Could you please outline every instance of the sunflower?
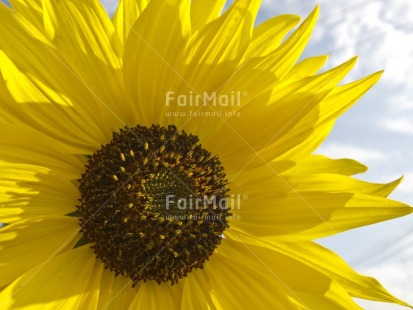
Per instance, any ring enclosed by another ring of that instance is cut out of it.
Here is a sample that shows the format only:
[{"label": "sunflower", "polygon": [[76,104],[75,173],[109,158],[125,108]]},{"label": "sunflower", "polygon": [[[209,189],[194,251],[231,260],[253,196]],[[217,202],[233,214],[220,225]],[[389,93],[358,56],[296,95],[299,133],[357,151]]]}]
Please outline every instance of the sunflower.
[{"label": "sunflower", "polygon": [[370,88],[379,78],[381,71],[349,84],[338,85],[356,62],[352,59],[333,69],[318,74],[328,57],[321,56],[298,60],[309,38],[317,17],[318,7],[287,37],[300,20],[297,16],[285,15],[275,17],[253,28],[260,1],[237,0],[223,12],[225,0],[121,0],[112,20],[97,0],[11,0],[12,8],[0,4],[0,110],[1,221],[4,225],[0,230],[0,309],[106,309],[358,309],[352,297],[407,305],[386,291],[375,279],[357,274],[337,255],[311,240],[411,213],[411,207],[386,198],[401,180],[381,185],[354,179],[352,175],[366,171],[366,167],[350,159],[334,159],[312,154],[329,133],[336,119]]}]

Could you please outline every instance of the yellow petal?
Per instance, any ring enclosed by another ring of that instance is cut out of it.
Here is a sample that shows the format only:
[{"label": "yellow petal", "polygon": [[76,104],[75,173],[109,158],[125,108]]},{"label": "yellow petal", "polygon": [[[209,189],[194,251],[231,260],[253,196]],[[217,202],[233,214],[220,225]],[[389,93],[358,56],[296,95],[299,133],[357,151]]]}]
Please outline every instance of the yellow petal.
[{"label": "yellow petal", "polygon": [[[102,280],[102,274],[104,270],[104,264],[98,261],[93,256],[94,260],[94,264],[90,279],[84,292],[82,297],[81,304],[79,308],[88,309],[92,309],[97,308],[100,292],[100,287]],[[90,256],[90,250],[88,254]]]},{"label": "yellow petal", "polygon": [[401,178],[389,183],[385,183],[381,184],[377,183],[372,183],[345,176],[338,175],[327,173],[319,173],[321,174],[309,175],[304,175],[300,174],[296,175],[283,175],[282,177],[286,183],[288,183],[294,191],[299,192],[319,191],[330,192],[336,192],[358,193],[381,197],[386,197],[401,183]]},{"label": "yellow petal", "polygon": [[191,28],[193,33],[198,30],[208,23],[216,19],[220,16],[226,2],[226,0],[218,0],[214,1],[206,0],[193,0],[191,3]]},{"label": "yellow petal", "polygon": [[27,19],[32,24],[38,29],[42,31],[43,29],[43,17],[42,4],[42,0],[9,0],[9,2],[16,11]]},{"label": "yellow petal", "polygon": [[286,255],[290,256],[330,277],[339,283],[353,297],[385,302],[391,302],[406,306],[409,306],[392,295],[377,281],[373,278],[361,275],[356,272],[335,253],[312,242],[283,244],[272,242],[273,248]]},{"label": "yellow petal", "polygon": [[84,246],[79,248],[69,251],[52,258],[44,263],[37,266],[26,273],[3,290],[0,294],[0,308],[5,309],[16,309],[20,308],[29,309],[65,309],[94,309],[97,305],[97,299],[103,264],[97,261],[88,246]]},{"label": "yellow petal", "polygon": [[180,308],[182,291],[182,286],[179,282],[173,286],[170,285],[170,283],[163,283],[159,284],[154,281],[150,281],[141,284],[137,293],[135,297],[130,305],[128,309],[130,310],[147,309],[159,309],[172,310]]},{"label": "yellow petal", "polygon": [[[56,50],[40,32],[20,15],[3,5],[0,8],[0,19],[4,22],[0,23],[0,45],[1,73],[6,82],[10,96],[2,96],[3,108],[20,120],[20,122],[36,128],[45,132],[51,136],[60,138],[81,152],[92,145],[96,149],[111,136],[113,129],[113,114],[108,120],[108,114],[101,114],[96,106],[100,104],[88,88],[82,82]],[[13,101],[3,101],[8,98]]]},{"label": "yellow petal", "polygon": [[356,272],[345,262],[337,255],[333,252],[313,242],[279,242],[271,237],[258,239],[243,233],[230,233],[231,238],[243,243],[247,246],[251,245],[266,248],[275,251],[311,268],[320,272],[335,281],[340,285],[353,297],[386,302],[391,302],[406,306],[408,305],[393,296],[375,279],[361,275]]},{"label": "yellow petal", "polygon": [[140,111],[140,124],[149,126],[159,122],[162,112],[165,107],[165,98],[167,92],[174,89],[174,84],[183,82],[179,72],[183,50],[190,32],[190,23],[189,16],[190,0],[181,0],[177,2],[161,0],[152,0],[133,27],[126,43],[124,54],[124,76],[125,86],[135,104]]},{"label": "yellow petal", "polygon": [[305,174],[320,173],[325,173],[329,172],[334,174],[351,175],[362,173],[368,170],[366,166],[354,160],[350,159],[331,159],[327,157],[320,155],[312,155],[304,159],[297,163],[297,165],[290,169],[288,173],[301,173]]},{"label": "yellow petal", "polygon": [[113,23],[117,34],[121,42],[125,43],[131,29],[148,4],[150,0],[120,0],[118,7],[113,17]]},{"label": "yellow petal", "polygon": [[238,65],[250,41],[254,22],[260,3],[260,1],[255,1],[239,0],[234,3],[223,15],[192,35],[185,50],[184,61],[187,69],[183,75],[184,80],[190,85],[183,85],[190,88],[186,91],[192,90],[199,93],[218,90],[222,84],[233,72]]},{"label": "yellow petal", "polygon": [[81,162],[75,157],[67,152],[63,145],[47,136],[34,130],[14,125],[8,125],[0,124],[0,131],[2,134],[0,137],[0,143],[2,146],[0,149],[0,155],[3,161],[20,164],[27,164],[36,165],[48,168],[62,174],[68,179],[78,179],[84,168]]},{"label": "yellow petal", "polygon": [[208,276],[207,272],[203,270],[193,270],[183,281],[183,287],[182,302],[181,309],[184,310],[201,309],[199,310],[221,309],[218,303],[214,300],[215,294]]},{"label": "yellow petal", "polygon": [[284,38],[291,29],[297,25],[300,20],[300,16],[290,15],[280,15],[267,20],[258,26],[254,28],[252,39],[250,44],[244,56],[244,60],[251,57],[258,57],[265,56],[274,51],[280,44]]},{"label": "yellow petal", "polygon": [[[260,88],[265,88],[261,91],[263,92],[269,84],[274,84],[274,81],[279,81],[286,76],[289,71],[294,65],[301,55],[308,42],[315,24],[318,14],[318,6],[306,19],[294,33],[290,35],[286,41],[278,48],[270,54],[262,57],[256,57],[248,59],[231,78],[227,83],[227,88],[229,84],[233,89],[240,82],[240,78],[245,75],[247,71],[254,69],[253,74],[249,77],[248,81],[253,81],[257,85],[261,85],[264,80],[265,82],[264,86],[260,86]],[[235,89],[240,89],[239,87]]]},{"label": "yellow petal", "polygon": [[[274,174],[280,174],[290,169],[294,166],[295,162],[283,161],[272,161],[267,163],[263,163],[254,168],[252,168],[249,166],[251,162],[246,162],[244,166],[240,168],[240,165],[233,165],[225,166],[225,170],[227,174],[227,178],[231,184],[231,188],[233,192],[240,193],[239,186],[243,185],[246,179],[249,183],[254,182],[253,184],[259,183],[266,179],[274,176]],[[245,192],[246,195],[249,191]]]},{"label": "yellow petal", "polygon": [[0,272],[2,276],[0,279],[0,287],[14,281],[24,273],[33,267],[39,264],[43,264],[62,251],[69,242],[78,234],[79,228],[77,219],[69,217],[57,216],[43,216],[19,222],[0,228],[0,249],[2,254],[0,257]]},{"label": "yellow petal", "polygon": [[336,234],[343,231],[398,217],[411,213],[413,209],[405,204],[388,199],[363,194],[345,193],[307,192],[299,192],[292,190],[288,192],[278,192],[273,188],[263,187],[260,192],[248,193],[248,199],[242,201],[239,208],[235,208],[232,212],[235,216],[229,225],[234,229],[241,230],[256,236],[273,236],[280,240],[310,240]]},{"label": "yellow petal", "polygon": [[307,174],[293,173],[290,169],[280,174],[275,165],[264,165],[253,169],[247,169],[231,180],[231,187],[234,192],[241,193],[252,193],[257,196],[261,195],[264,196],[272,192],[284,193],[293,192],[298,195],[302,192],[317,192],[334,193],[343,192],[364,194],[381,197],[386,197],[401,183],[401,178],[389,183],[372,183],[356,179],[345,175],[341,175],[322,171],[316,171]]},{"label": "yellow petal", "polygon": [[228,243],[232,241],[223,240],[222,249],[211,257],[210,261],[206,263],[204,272],[208,274],[210,279],[212,288],[215,294],[216,300],[219,308],[226,309],[285,309],[293,309],[294,303],[290,301],[285,287],[270,273],[257,261],[252,262],[243,255],[238,252],[236,257],[232,257],[223,256],[220,252],[229,252]]},{"label": "yellow petal", "polygon": [[[6,81],[4,80],[2,75],[1,74],[1,68],[0,70],[0,92],[2,95],[0,98],[0,116],[1,122],[11,124],[19,123],[19,119],[14,115],[5,109],[5,106],[9,103],[14,101],[7,87]],[[1,50],[0,52],[0,61],[2,57],[3,56]]]},{"label": "yellow petal", "polygon": [[[294,160],[305,157],[313,153],[318,146],[322,143],[330,132],[337,118],[346,111],[377,82],[383,72],[378,72],[359,80],[333,89],[320,104],[318,109],[307,115],[294,129],[289,135],[280,139],[279,144],[286,152],[278,159],[285,159]],[[308,134],[308,128],[311,128],[311,134],[303,141],[299,141],[300,136],[307,132]],[[275,150],[268,150],[269,154]],[[314,119],[318,120],[314,124]],[[263,154],[264,157],[268,155]]]},{"label": "yellow petal", "polygon": [[[352,68],[355,63],[355,59],[351,59],[343,64],[326,72],[315,76],[277,83],[277,79],[262,79],[263,74],[255,73],[253,68],[248,72],[244,70],[239,76],[235,73],[232,78],[224,88],[218,95],[230,95],[230,89],[240,89],[241,85],[248,88],[248,96],[241,103],[236,115],[225,120],[220,120],[226,126],[214,126],[210,124],[212,140],[210,144],[215,152],[219,154],[223,160],[235,157],[244,158],[243,162],[250,162],[255,165],[270,161],[288,150],[284,142],[288,138],[290,148],[292,143],[299,144],[308,137],[317,121],[316,113],[319,105],[324,99]],[[306,119],[307,131],[296,134],[296,127]],[[245,82],[247,75],[257,76],[250,82]],[[206,126],[207,120],[200,124],[201,128]],[[253,126],[245,126],[251,122],[255,122]],[[313,116],[310,120],[308,114]],[[256,118],[261,121],[256,123]],[[208,144],[208,140],[202,140]],[[268,87],[272,87],[263,92]],[[295,139],[290,138],[295,135]],[[263,150],[263,155],[259,154]]]},{"label": "yellow petal", "polygon": [[[278,103],[277,99],[282,98],[293,92],[310,90],[312,92],[318,91],[321,86],[327,89],[333,85],[336,80],[340,80],[345,74],[339,73],[348,70],[349,65],[345,64],[331,70],[329,74],[320,75],[316,80],[309,77],[307,81],[285,80],[282,79],[294,65],[307,43],[316,20],[318,10],[316,9],[288,39],[272,54],[262,57],[249,58],[245,63],[232,73],[231,76],[225,83],[220,90],[219,95],[228,95],[231,91],[240,90],[247,93],[247,96],[242,96],[241,107],[254,100],[262,94],[265,98],[267,103]],[[326,86],[322,81],[323,79],[330,81]],[[273,90],[277,87],[277,91]]]},{"label": "yellow petal", "polygon": [[121,276],[115,277],[114,273],[107,269],[102,272],[102,279],[100,284],[99,299],[98,305],[97,309],[115,310],[122,309],[127,309],[131,303],[135,296],[137,292],[137,288],[132,288],[132,281],[128,278]]},{"label": "yellow petal", "polygon": [[328,59],[328,55],[321,55],[319,56],[311,57],[304,59],[299,62],[291,69],[286,77],[286,79],[290,79],[296,77],[302,77],[311,76],[315,74],[320,70],[327,60]]},{"label": "yellow petal", "polygon": [[8,223],[43,215],[64,215],[73,212],[78,201],[79,195],[77,188],[66,178],[62,175],[43,167],[31,165],[0,162],[0,169],[2,172],[0,179],[0,222],[4,222]]},{"label": "yellow petal", "polygon": [[[195,96],[201,96],[201,107],[195,107],[188,113],[189,107],[179,107],[177,98],[170,103],[169,97],[165,98],[165,92],[163,92],[163,101],[167,100],[167,112],[181,112],[185,114],[192,112],[206,112],[211,113],[211,109],[204,96],[214,96],[221,87],[238,66],[251,38],[255,18],[259,7],[260,1],[239,0],[234,2],[232,6],[220,17],[194,33],[192,33],[186,46],[182,61],[184,67],[175,69],[179,74],[181,80],[173,86],[167,90],[175,98],[179,95],[185,98],[191,98]],[[167,118],[168,122],[173,121],[176,125],[196,134],[204,141],[207,136],[211,136],[209,132],[203,129],[208,127],[212,131],[217,126],[221,125],[217,117],[193,117],[187,115],[183,117]],[[161,118],[166,112],[160,112]]]},{"label": "yellow petal", "polygon": [[[83,58],[87,55],[88,61],[100,61],[109,66],[116,69],[120,67],[120,60],[119,56],[120,50],[120,43],[113,38],[114,32],[114,28],[105,10],[98,1],[92,0],[86,0],[81,2],[77,2],[70,0],[63,0],[59,2],[59,6],[49,0],[43,0],[44,20],[45,31],[49,40],[53,43],[64,56],[70,59],[78,56]],[[77,66],[74,62],[70,65]]]},{"label": "yellow petal", "polygon": [[[221,159],[225,165],[237,164],[243,167],[245,164],[254,160],[254,164],[262,164],[263,161],[258,152],[275,143],[278,143],[278,139],[288,134],[293,127],[327,95],[327,92],[314,93],[297,91],[292,91],[288,95],[274,104],[268,105],[268,98],[263,95],[253,102],[245,106],[239,110],[239,115],[235,115],[231,118],[227,120],[220,120],[220,122],[224,122],[224,126],[217,127],[213,137],[211,134],[212,141],[204,140],[213,152],[219,154]],[[233,157],[235,156],[241,160],[231,163]],[[258,119],[260,121],[253,124],[253,126],[246,126],[246,124],[250,124]],[[276,156],[273,154],[272,159]]]},{"label": "yellow petal", "polygon": [[[276,161],[269,164],[265,164],[253,169],[249,168],[231,179],[231,188],[238,193],[245,193],[249,192],[264,196],[268,193],[275,192],[283,193],[292,192],[317,192],[334,193],[341,192],[365,194],[382,197],[386,197],[401,183],[401,178],[389,183],[372,183],[360,180],[344,175],[336,174],[328,170],[317,170],[313,167],[306,173],[300,173],[298,169],[288,169],[281,173],[277,170],[278,166]],[[348,170],[356,168],[365,168],[359,165],[355,167],[350,166]],[[330,163],[329,168],[335,169],[334,163]],[[327,168],[322,166],[319,168]],[[305,161],[307,163],[312,161]]]},{"label": "yellow petal", "polygon": [[318,126],[329,121],[337,119],[340,115],[350,108],[352,104],[353,104],[376,83],[380,78],[383,71],[379,71],[379,72],[372,74],[357,81],[335,88],[326,98],[322,103],[320,110],[322,113],[318,121]]},{"label": "yellow petal", "polygon": [[274,68],[270,71],[274,71],[277,78],[280,78],[289,71],[299,58],[301,54],[306,46],[316,22],[318,16],[319,10],[318,5],[313,11],[304,21],[297,30],[292,33],[284,43],[269,56],[273,55],[272,61],[266,61],[264,68]]},{"label": "yellow petal", "polygon": [[236,308],[241,309],[248,308],[259,309],[359,309],[344,289],[334,281],[316,270],[289,257],[263,247],[239,242],[226,238],[205,268],[210,276],[218,300],[224,309]]},{"label": "yellow petal", "polygon": [[[318,106],[351,69],[357,60],[353,58],[339,66],[316,76],[297,78],[280,82],[271,72],[265,69],[266,64],[262,62],[263,68],[257,67],[251,63],[245,64],[240,70],[236,71],[218,94],[219,97],[230,97],[234,89],[241,89],[246,92],[247,96],[237,95],[236,106],[221,107],[217,109],[227,111],[236,110],[232,117],[223,117],[218,121],[214,118],[206,118],[198,123],[197,131],[201,132],[202,128],[209,127],[211,142],[203,136],[203,142],[211,144],[213,151],[223,156],[244,158],[242,162],[249,162],[253,165],[261,164],[272,160],[290,149],[293,143],[299,144],[310,135],[317,121]],[[308,130],[296,133],[296,127],[305,121]],[[254,126],[244,125],[254,122]],[[258,118],[260,122],[255,122]],[[289,144],[285,143],[287,139]]]},{"label": "yellow petal", "polygon": [[98,0],[87,0],[81,1],[67,0],[61,1],[43,0],[44,20],[46,34],[51,42],[70,67],[94,95],[99,104],[95,107],[113,118],[117,118],[119,123],[124,124],[137,119],[133,117],[133,110],[125,98],[121,68],[121,44],[116,35],[114,27],[107,13]]},{"label": "yellow petal", "polygon": [[[71,151],[78,153],[88,153],[90,145],[99,145],[88,133],[93,127],[88,124],[89,118],[86,114],[79,116],[71,105],[67,102],[65,97],[58,94],[53,90],[45,85],[38,78],[28,76],[23,72],[0,50],[0,60],[2,63],[0,82],[2,90],[1,107],[2,111],[0,118],[3,123],[18,124],[35,128],[67,144]],[[56,124],[56,118],[60,121]]]},{"label": "yellow petal", "polygon": [[[272,144],[267,143],[267,148],[262,153],[262,157],[268,161],[275,158],[285,159],[287,157],[282,152],[287,152],[296,145],[301,144],[305,139],[306,143],[311,143],[311,135],[315,127],[319,125],[320,119],[327,117],[324,111],[325,103],[332,93],[337,89],[336,86],[354,66],[356,62],[356,57],[347,61],[341,65],[323,73],[315,76],[298,79],[297,83],[286,81],[273,89],[271,95],[269,102],[272,104],[277,104],[281,101],[282,102],[287,95],[289,89],[294,89],[294,85],[304,83],[303,87],[296,91],[307,93],[325,94],[320,101],[314,100],[309,95],[307,101],[301,104],[306,107],[310,106],[312,109],[311,111],[305,110],[306,113],[298,113],[294,120],[293,126],[287,126],[282,134],[277,134],[276,138]],[[318,102],[317,106],[312,104],[313,101]],[[288,157],[288,161],[295,158]]]}]

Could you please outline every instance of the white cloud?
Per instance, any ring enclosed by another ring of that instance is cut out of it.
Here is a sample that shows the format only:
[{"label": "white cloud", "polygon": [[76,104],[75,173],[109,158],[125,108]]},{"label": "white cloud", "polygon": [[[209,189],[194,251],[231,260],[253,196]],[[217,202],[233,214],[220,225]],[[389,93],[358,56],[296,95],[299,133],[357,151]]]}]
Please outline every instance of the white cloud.
[{"label": "white cloud", "polygon": [[328,156],[332,158],[349,158],[357,160],[361,162],[382,161],[387,159],[386,153],[378,150],[367,149],[359,147],[349,144],[330,143],[321,146],[317,151],[318,154],[322,154]]},{"label": "white cloud", "polygon": [[393,132],[410,135],[413,135],[413,120],[401,117],[397,118],[395,118],[384,120],[383,124],[384,128],[389,130]]},{"label": "white cloud", "polygon": [[392,112],[399,113],[403,113],[403,114],[407,111],[413,111],[413,91],[409,89],[405,89],[404,91],[403,89],[399,92],[394,94],[389,101],[391,101],[389,105],[391,109]]},{"label": "white cloud", "polygon": [[[410,70],[413,66],[413,35],[405,30],[406,25],[403,16],[395,16],[390,7],[386,5],[386,1],[380,2],[372,1],[361,10],[353,11],[344,16],[345,20],[332,29],[338,38],[345,38],[347,40],[337,39],[337,49],[345,49],[345,53],[352,55],[357,53],[363,61],[361,69],[367,71],[384,68],[385,72],[383,79],[387,82],[393,84],[403,84]],[[385,13],[388,17],[387,19],[383,18]]]},{"label": "white cloud", "polygon": [[401,306],[393,304],[383,303],[376,302],[370,301],[365,300],[355,299],[360,306],[364,309],[369,310],[406,310],[406,307]]}]

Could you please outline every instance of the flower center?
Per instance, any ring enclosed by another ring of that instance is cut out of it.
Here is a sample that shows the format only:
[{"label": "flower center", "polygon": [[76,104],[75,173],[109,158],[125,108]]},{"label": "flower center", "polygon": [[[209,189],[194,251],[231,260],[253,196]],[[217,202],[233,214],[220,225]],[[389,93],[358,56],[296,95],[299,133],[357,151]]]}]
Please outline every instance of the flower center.
[{"label": "flower center", "polygon": [[138,281],[155,280],[159,283],[169,281],[173,284],[193,270],[202,266],[221,241],[223,231],[228,227],[227,182],[223,168],[217,156],[213,156],[199,144],[199,137],[183,132],[178,132],[175,126],[162,127],[153,124],[150,128],[141,126],[121,129],[119,133],[114,133],[112,141],[90,156],[85,171],[80,180],[81,203],[78,208],[81,229],[87,242],[91,242],[96,255],[111,271],[131,278],[134,286]]}]

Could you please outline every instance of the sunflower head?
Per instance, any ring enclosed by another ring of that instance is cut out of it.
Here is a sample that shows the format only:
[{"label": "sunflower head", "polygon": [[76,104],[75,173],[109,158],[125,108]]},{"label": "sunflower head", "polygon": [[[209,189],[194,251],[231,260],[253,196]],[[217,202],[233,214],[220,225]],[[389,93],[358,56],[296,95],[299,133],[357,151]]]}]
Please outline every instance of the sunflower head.
[{"label": "sunflower head", "polygon": [[93,243],[94,252],[116,275],[121,274],[131,278],[134,286],[138,281],[155,280],[159,283],[169,281],[174,284],[194,268],[201,268],[205,262],[221,242],[222,235],[227,226],[228,209],[226,204],[227,186],[224,170],[218,158],[203,148],[196,136],[182,132],[178,132],[175,126],[162,127],[154,125],[149,128],[141,126],[130,128],[126,127],[113,135],[113,139],[89,157],[85,172],[80,180],[81,203],[78,208],[81,230],[86,240]]}]

